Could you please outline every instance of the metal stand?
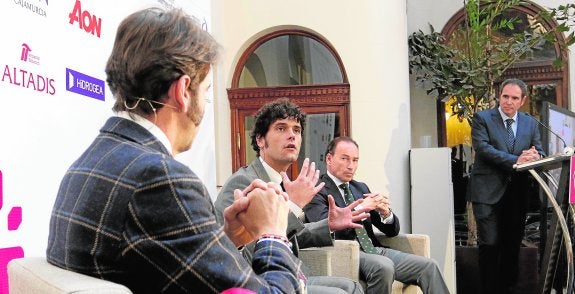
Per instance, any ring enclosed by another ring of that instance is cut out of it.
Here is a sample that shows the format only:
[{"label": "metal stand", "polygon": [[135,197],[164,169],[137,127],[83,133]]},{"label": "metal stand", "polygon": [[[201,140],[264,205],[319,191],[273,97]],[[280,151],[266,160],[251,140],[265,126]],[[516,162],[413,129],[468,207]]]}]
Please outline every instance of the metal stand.
[{"label": "metal stand", "polygon": [[[569,180],[569,165],[571,156],[567,155],[558,155],[537,161],[514,166],[517,171],[523,171],[527,170],[536,180],[542,189],[553,209],[553,213],[549,233],[545,247],[543,261],[540,272],[540,293],[550,293],[556,274],[561,273],[561,268],[558,268],[558,259],[560,255],[560,249],[564,247],[566,258],[566,271],[567,278],[565,286],[568,294],[573,293],[573,276],[574,274],[573,251],[570,232],[566,216],[571,213],[571,219],[575,220],[573,209],[568,203],[568,197],[565,197]],[[556,168],[561,168],[561,175],[558,183],[545,171]],[[551,184],[555,186],[557,191],[555,196],[548,185],[539,174],[540,172],[547,176]]]}]

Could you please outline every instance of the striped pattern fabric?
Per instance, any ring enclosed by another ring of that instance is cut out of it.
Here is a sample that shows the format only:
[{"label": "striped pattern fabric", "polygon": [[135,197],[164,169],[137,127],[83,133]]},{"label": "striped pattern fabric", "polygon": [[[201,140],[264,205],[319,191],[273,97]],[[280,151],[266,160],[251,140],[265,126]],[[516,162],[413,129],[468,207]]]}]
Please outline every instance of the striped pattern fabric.
[{"label": "striped pattern fabric", "polygon": [[286,246],[270,241],[257,242],[252,265],[248,264],[216,221],[212,202],[206,189],[198,177],[185,165],[175,160],[160,142],[149,132],[139,125],[127,119],[112,117],[104,125],[99,135],[78,160],[73,163],[62,180],[51,217],[47,256],[48,262],[63,268],[123,284],[135,293],[218,293],[226,289],[240,287],[262,293],[299,293],[305,290],[298,277],[301,263]]},{"label": "striped pattern fabric", "polygon": [[512,128],[512,124],[514,123],[514,119],[508,118],[510,119],[506,119],[506,123],[507,139],[507,143],[509,147],[509,149],[512,153],[514,151],[515,139],[515,135]]}]

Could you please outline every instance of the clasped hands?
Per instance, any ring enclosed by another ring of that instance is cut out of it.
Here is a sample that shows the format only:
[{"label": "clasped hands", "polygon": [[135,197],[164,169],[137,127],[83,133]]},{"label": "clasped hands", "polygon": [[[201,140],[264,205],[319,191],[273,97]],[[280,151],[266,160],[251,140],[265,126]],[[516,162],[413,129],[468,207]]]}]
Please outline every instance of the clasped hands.
[{"label": "clasped hands", "polygon": [[367,208],[367,211],[375,210],[379,212],[382,217],[385,218],[389,217],[390,213],[391,213],[389,197],[386,195],[375,192],[376,193],[368,193],[364,194],[364,200],[361,206]]},{"label": "clasped hands", "polygon": [[262,180],[256,179],[247,187],[242,191],[237,188],[234,192],[234,202],[224,210],[224,230],[227,235],[237,247],[250,243],[258,239],[264,234],[272,234],[282,236],[286,236],[289,209],[287,204],[288,198],[287,194],[281,190],[277,184],[273,183],[266,183]]},{"label": "clasped hands", "polygon": [[520,164],[535,161],[539,159],[540,159],[540,155],[533,145],[531,148],[527,150],[523,150],[521,154],[518,158],[517,160],[517,164]]}]

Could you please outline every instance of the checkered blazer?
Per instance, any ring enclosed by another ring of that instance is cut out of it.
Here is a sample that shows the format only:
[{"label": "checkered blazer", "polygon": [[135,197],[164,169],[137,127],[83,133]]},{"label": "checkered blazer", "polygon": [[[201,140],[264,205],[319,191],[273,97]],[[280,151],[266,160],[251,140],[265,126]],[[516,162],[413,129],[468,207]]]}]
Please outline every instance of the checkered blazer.
[{"label": "checkered blazer", "polygon": [[259,293],[291,293],[303,291],[298,278],[301,263],[286,246],[270,241],[264,241],[257,244],[252,265],[248,264],[225,234],[215,218],[213,206],[208,193],[201,181],[187,166],[175,160],[160,142],[143,127],[127,119],[112,117],[104,125],[99,135],[84,153],[69,169],[62,180],[51,217],[47,256],[49,262],[60,267],[126,285],[135,293],[216,293],[228,288],[239,287],[253,290]]}]

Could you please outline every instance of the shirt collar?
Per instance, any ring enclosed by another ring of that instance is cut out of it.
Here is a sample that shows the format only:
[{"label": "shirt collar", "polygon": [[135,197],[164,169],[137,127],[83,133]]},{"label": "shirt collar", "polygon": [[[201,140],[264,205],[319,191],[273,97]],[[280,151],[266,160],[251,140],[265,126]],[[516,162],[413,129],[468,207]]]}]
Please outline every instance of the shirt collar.
[{"label": "shirt collar", "polygon": [[141,126],[150,132],[154,137],[161,142],[168,151],[172,154],[172,147],[171,143],[165,133],[153,123],[145,118],[137,114],[124,111],[117,112],[117,116],[134,122]]},{"label": "shirt collar", "polygon": [[333,175],[328,171],[327,170],[327,175],[333,180],[337,187],[341,188],[340,185],[344,183],[345,182],[343,182]]},{"label": "shirt collar", "polygon": [[262,157],[258,157],[261,162],[263,166],[271,181],[279,185],[282,181],[282,178],[279,172],[274,169],[269,165],[268,165]]},{"label": "shirt collar", "polygon": [[504,123],[505,123],[507,119],[513,119],[515,123],[516,121],[517,123],[517,119],[518,113],[517,111],[513,117],[509,117],[502,111],[500,106],[499,105],[498,110],[499,112]]}]

